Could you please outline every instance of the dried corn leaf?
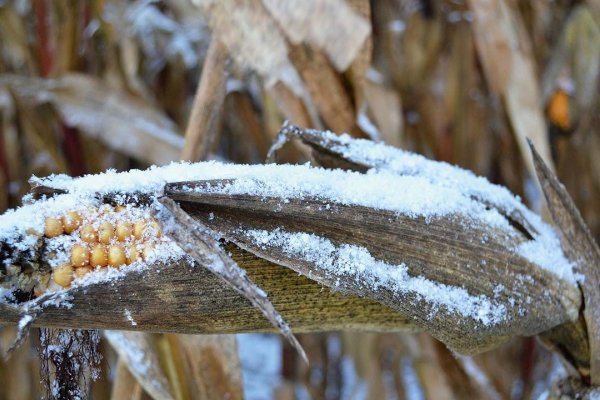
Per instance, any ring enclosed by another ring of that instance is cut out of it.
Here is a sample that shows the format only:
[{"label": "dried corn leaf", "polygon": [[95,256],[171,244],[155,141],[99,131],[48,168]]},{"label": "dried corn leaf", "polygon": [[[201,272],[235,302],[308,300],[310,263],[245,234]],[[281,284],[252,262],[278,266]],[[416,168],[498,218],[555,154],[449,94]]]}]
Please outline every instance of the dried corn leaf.
[{"label": "dried corn leaf", "polygon": [[288,59],[286,41],[275,22],[264,8],[260,0],[247,0],[239,1],[227,0],[223,1],[209,0],[194,0],[194,3],[201,7],[207,16],[211,30],[227,47],[231,56],[242,66],[249,66],[265,78],[268,87],[281,80],[298,95],[303,97],[304,91],[300,77]]},{"label": "dried corn leaf", "polygon": [[514,5],[498,0],[486,0],[482,1],[469,1],[469,5],[474,13],[474,20],[472,25],[476,46],[486,79],[492,91],[502,96],[506,110],[524,160],[526,160],[530,175],[535,176],[535,170],[527,143],[527,138],[531,139],[547,164],[552,166],[552,161],[542,106],[541,89],[538,85],[530,40]]},{"label": "dried corn leaf", "polygon": [[299,0],[287,1],[261,0],[263,4],[278,23],[279,27],[284,31],[292,43],[297,45],[303,42],[309,43],[318,48],[323,49],[338,71],[343,71],[347,69],[358,54],[370,33],[370,25],[368,20],[356,12],[343,0]]},{"label": "dried corn leaf", "polygon": [[31,48],[29,46],[28,33],[17,10],[2,3],[0,7],[0,36],[2,40],[0,43],[0,51],[2,55],[2,62],[0,65],[6,65],[8,70],[20,70],[29,73],[33,73],[36,67]]},{"label": "dried corn leaf", "polygon": [[[373,49],[373,33],[371,32],[361,47],[350,67],[349,74],[353,82],[355,103],[359,105],[363,103],[363,85],[365,84],[367,72],[371,64]],[[370,23],[371,19],[371,6],[369,0],[349,0],[348,4],[356,13],[364,18]]]},{"label": "dried corn leaf", "polygon": [[127,364],[123,359],[119,359],[116,366],[114,380],[110,396],[111,400],[129,399],[130,400],[142,400],[142,396],[144,392],[140,384],[128,369]]},{"label": "dried corn leaf", "polygon": [[180,345],[185,355],[185,366],[189,371],[190,388],[196,399],[226,398],[234,400],[243,398],[242,380],[236,335],[183,335],[179,337]]},{"label": "dried corn leaf", "polygon": [[585,276],[585,280],[581,283],[585,307],[583,312],[587,328],[590,351],[591,382],[595,385],[600,385],[600,311],[597,306],[600,301],[600,274],[597,269],[600,264],[600,250],[569,194],[550,169],[546,166],[534,147],[530,143],[539,180],[541,185],[553,219],[557,225],[562,238],[562,246],[565,253],[570,259],[577,261],[577,270]]},{"label": "dried corn leaf", "polygon": [[217,135],[219,119],[221,115],[226,92],[226,87],[228,72],[229,56],[225,47],[217,38],[213,38],[207,54],[189,118],[185,135],[185,142],[181,156],[181,160],[206,160],[212,148],[214,140]]},{"label": "dried corn leaf", "polygon": [[403,123],[402,107],[400,97],[397,92],[393,91],[381,84],[365,80],[364,85],[364,95],[369,109],[373,115],[373,119],[381,134],[381,138],[385,143],[399,147],[402,141]]},{"label": "dried corn leaf", "polygon": [[354,108],[347,92],[340,77],[320,50],[311,46],[301,44],[290,48],[290,59],[299,71],[314,102],[327,127],[338,132],[356,133],[363,136],[355,123]]},{"label": "dried corn leaf", "polygon": [[184,355],[180,346],[180,335],[172,334],[154,334],[152,336],[160,357],[161,364],[165,373],[169,380],[169,384],[176,399],[189,399],[190,395],[188,385],[186,378],[184,360]]},{"label": "dried corn leaf", "polygon": [[152,344],[151,337],[146,333],[140,332],[106,331],[105,335],[111,345],[119,355],[127,367],[144,389],[148,393],[156,400],[160,400],[175,399],[170,390],[168,381],[160,365],[159,358]]},{"label": "dried corn leaf", "polygon": [[177,132],[175,125],[159,111],[142,100],[110,88],[94,78],[82,75],[69,75],[56,79],[47,80],[36,78],[28,78],[11,75],[2,75],[0,79],[0,85],[7,87],[25,104],[51,103],[57,110],[68,125],[79,128],[85,134],[102,141],[109,147],[146,163],[162,165],[179,158],[179,154],[183,145],[183,139]]}]

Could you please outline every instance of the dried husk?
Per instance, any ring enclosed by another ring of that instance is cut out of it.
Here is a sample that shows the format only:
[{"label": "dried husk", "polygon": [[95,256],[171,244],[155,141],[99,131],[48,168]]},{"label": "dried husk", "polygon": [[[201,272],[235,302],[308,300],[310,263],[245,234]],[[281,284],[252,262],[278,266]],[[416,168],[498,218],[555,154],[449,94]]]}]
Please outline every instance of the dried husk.
[{"label": "dried husk", "polygon": [[[32,326],[69,327],[87,329],[109,329],[200,334],[249,332],[273,332],[274,328],[252,304],[206,269],[183,263],[166,265],[162,264],[151,265],[146,271],[131,272],[125,279],[91,284],[85,287],[73,287],[67,291],[73,307],[68,309],[48,307],[33,321]],[[227,247],[234,260],[245,268],[249,277],[268,293],[270,300],[296,332],[310,332],[341,329],[386,331],[397,330],[416,330],[413,323],[393,310],[374,301],[332,291],[290,270],[261,259],[232,245]],[[18,323],[23,312],[24,302],[21,306],[0,304],[0,323]],[[125,317],[125,309],[130,311],[136,325]]]},{"label": "dried husk", "polygon": [[[201,187],[205,185],[217,186],[223,183],[218,181],[190,182],[167,186],[166,194],[179,202],[186,211],[228,240],[260,257],[288,267],[325,285],[376,300],[394,309],[457,351],[464,353],[475,353],[495,346],[513,335],[532,335],[577,318],[581,295],[577,288],[509,251],[526,237],[502,240],[491,227],[467,227],[457,218],[439,218],[428,223],[422,218],[412,218],[385,211],[320,201],[316,199],[290,200],[282,205],[280,199],[210,193],[192,193],[181,190],[182,185]],[[406,263],[412,275],[423,276],[436,282],[467,288],[471,294],[481,294],[493,299],[495,286],[502,284],[508,291],[497,300],[506,305],[511,297],[518,301],[530,296],[530,305],[523,304],[525,315],[521,316],[516,308],[507,307],[508,318],[492,328],[471,319],[447,312],[443,306],[436,310],[431,305],[411,294],[398,295],[386,288],[370,290],[354,280],[329,275],[303,260],[289,257],[283,250],[273,246],[260,246],[250,240],[243,232],[248,229],[261,229],[272,231],[280,227],[293,232],[309,232],[325,237],[337,244],[349,243],[367,248],[373,256],[393,265]],[[514,275],[533,278],[531,283],[518,284]],[[479,239],[485,235],[491,239],[483,246]],[[486,268],[479,268],[481,259],[486,261]]]}]

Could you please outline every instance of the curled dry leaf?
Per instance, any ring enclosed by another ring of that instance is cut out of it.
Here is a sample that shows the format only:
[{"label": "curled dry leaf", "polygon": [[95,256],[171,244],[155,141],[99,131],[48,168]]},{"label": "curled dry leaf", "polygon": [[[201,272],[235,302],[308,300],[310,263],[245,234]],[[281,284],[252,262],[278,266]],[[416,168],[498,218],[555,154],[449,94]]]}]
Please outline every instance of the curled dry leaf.
[{"label": "curled dry leaf", "polygon": [[183,146],[183,137],[178,134],[176,126],[157,109],[140,99],[109,87],[97,79],[82,75],[68,75],[55,79],[29,78],[4,74],[0,79],[0,86],[8,87],[21,101],[28,104],[51,103],[57,110],[68,126],[76,127],[86,135],[98,139],[114,150],[125,153],[131,157],[150,164],[162,165],[178,158]]},{"label": "curled dry leaf", "polygon": [[553,219],[558,227],[562,239],[561,243],[565,254],[571,259],[577,261],[577,271],[585,277],[581,284],[584,302],[584,316],[588,335],[590,359],[590,368],[591,382],[596,386],[600,385],[600,312],[597,306],[600,302],[600,274],[597,269],[600,264],[600,250],[572,199],[566,190],[542,159],[530,141],[531,148],[538,177]]}]

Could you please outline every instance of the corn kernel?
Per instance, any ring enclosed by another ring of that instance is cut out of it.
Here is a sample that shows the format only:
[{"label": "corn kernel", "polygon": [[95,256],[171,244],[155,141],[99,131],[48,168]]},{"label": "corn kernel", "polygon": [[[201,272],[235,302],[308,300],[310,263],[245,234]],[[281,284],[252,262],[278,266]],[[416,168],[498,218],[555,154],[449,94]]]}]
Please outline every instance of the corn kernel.
[{"label": "corn kernel", "polygon": [[63,234],[64,230],[62,221],[58,218],[48,217],[45,220],[45,225],[44,232],[47,237],[52,238]]},{"label": "corn kernel", "polygon": [[84,241],[88,243],[93,243],[97,241],[97,234],[93,226],[89,225],[86,225],[81,228],[80,233],[80,238]]},{"label": "corn kernel", "polygon": [[144,260],[148,260],[154,250],[154,246],[151,244],[147,244],[145,245],[144,245],[142,253],[143,257]]},{"label": "corn kernel", "polygon": [[130,238],[133,234],[133,227],[131,223],[125,221],[121,221],[117,223],[116,230],[116,235],[118,240],[121,241],[125,241]]},{"label": "corn kernel", "polygon": [[108,262],[110,266],[114,267],[118,267],[123,265],[127,263],[127,260],[124,248],[120,245],[113,245],[109,247],[108,254]]},{"label": "corn kernel", "polygon": [[155,220],[151,220],[147,225],[145,233],[150,237],[159,237],[161,234],[161,230],[160,226]]},{"label": "corn kernel", "polygon": [[98,238],[99,242],[106,244],[110,243],[110,242],[113,238],[115,233],[114,226],[109,222],[102,222],[98,230]]},{"label": "corn kernel", "polygon": [[128,259],[128,263],[132,263],[138,261],[136,260],[141,259],[139,247],[135,244],[132,244],[129,248],[127,253]]},{"label": "corn kernel", "polygon": [[133,225],[134,234],[135,238],[139,240],[142,239],[143,235],[146,225],[146,221],[142,221],[144,220],[135,222],[134,227]]},{"label": "corn kernel", "polygon": [[123,212],[127,210],[127,207],[123,205],[118,205],[116,206],[115,207],[115,212]]},{"label": "corn kernel", "polygon": [[107,204],[103,204],[103,205],[99,207],[98,211],[101,215],[108,214],[114,211],[113,207],[111,205]]},{"label": "corn kernel", "polygon": [[82,218],[80,214],[75,211],[71,211],[62,217],[62,222],[66,233],[71,233],[78,229],[82,222]]},{"label": "corn kernel", "polygon": [[92,247],[90,259],[90,264],[94,267],[100,266],[101,267],[106,267],[108,264],[108,256],[106,248],[104,245],[97,244]]},{"label": "corn kernel", "polygon": [[90,256],[89,250],[84,246],[80,244],[75,244],[71,250],[71,264],[76,267],[81,267],[89,264]]},{"label": "corn kernel", "polygon": [[74,272],[75,278],[81,278],[92,271],[92,268],[88,266],[84,267],[76,268]]},{"label": "corn kernel", "polygon": [[68,287],[71,283],[73,279],[73,267],[69,264],[65,264],[53,270],[52,277],[54,282],[63,287]]}]

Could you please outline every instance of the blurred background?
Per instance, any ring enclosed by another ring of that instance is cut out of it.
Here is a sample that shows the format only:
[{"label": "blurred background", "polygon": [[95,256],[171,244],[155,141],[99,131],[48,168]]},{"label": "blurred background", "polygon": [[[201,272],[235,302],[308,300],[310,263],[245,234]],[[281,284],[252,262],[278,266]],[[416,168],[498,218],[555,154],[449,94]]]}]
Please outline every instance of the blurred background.
[{"label": "blurred background", "polygon": [[[282,2],[274,0],[137,0],[0,0],[0,211],[19,205],[31,175],[65,173],[75,176],[113,169],[124,170],[174,161],[212,159],[242,163],[263,163],[269,146],[284,121],[380,141],[467,168],[509,188],[537,212],[544,212],[524,139],[529,136],[569,190],[596,238],[600,238],[600,80],[600,2],[568,0],[441,0],[297,0]],[[539,398],[564,371],[558,360],[534,339],[515,340],[498,350],[471,358],[456,355],[425,334],[337,332],[299,335],[312,363],[307,367],[277,335],[252,334],[215,337],[188,337],[176,335],[144,335],[144,351],[153,355],[157,365],[142,375],[104,339],[101,344],[104,357],[102,377],[91,385],[91,398],[168,398],[152,392],[148,382],[163,380],[172,398],[216,398],[303,399]],[[10,360],[0,363],[0,399],[40,398],[37,334],[33,331],[28,341]],[[279,162],[307,162],[309,152],[298,143],[291,143],[279,155]],[[15,334],[11,327],[0,328],[0,345],[4,350]]]}]

